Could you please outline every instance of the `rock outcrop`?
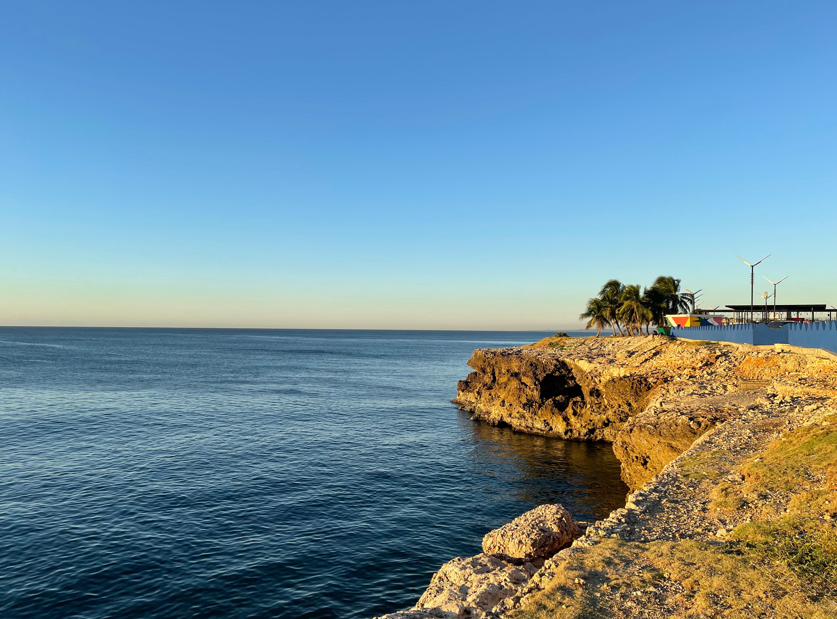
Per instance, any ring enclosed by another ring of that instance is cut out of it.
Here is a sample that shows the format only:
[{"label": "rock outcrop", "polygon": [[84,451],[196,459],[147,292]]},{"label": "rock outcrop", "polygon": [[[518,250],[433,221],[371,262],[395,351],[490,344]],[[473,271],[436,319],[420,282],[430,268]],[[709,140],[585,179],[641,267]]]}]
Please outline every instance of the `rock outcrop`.
[{"label": "rock outcrop", "polygon": [[454,403],[473,414],[473,419],[510,427],[518,431],[575,440],[605,441],[614,443],[614,451],[622,463],[622,477],[632,489],[639,487],[692,444],[694,440],[727,418],[728,411],[740,409],[739,397],[746,378],[735,371],[746,355],[733,346],[707,345],[679,342],[663,337],[635,337],[631,338],[558,338],[528,347],[475,351],[469,363],[474,370],[459,386]]},{"label": "rock outcrop", "polygon": [[549,557],[571,544],[582,532],[569,513],[560,504],[540,506],[522,515],[510,523],[488,533],[483,540],[484,553],[468,558],[457,557],[442,566],[432,578],[429,586],[413,609],[386,615],[378,619],[437,619],[465,618],[480,619],[490,617],[519,601],[520,596],[532,577]]},{"label": "rock outcrop", "polygon": [[424,609],[414,608],[409,610],[390,613],[377,619],[459,619],[459,615],[454,612],[443,611],[437,608],[429,609]]},{"label": "rock outcrop", "polygon": [[623,426],[613,444],[613,451],[622,464],[622,478],[632,490],[640,487],[691,446],[695,440],[719,424],[746,409],[756,398],[747,392],[704,398],[684,398],[680,401],[660,403],[645,410],[628,420]]},{"label": "rock outcrop", "polygon": [[474,413],[474,418],[497,426],[507,426],[520,431],[567,439],[613,441],[624,422],[643,407],[652,394],[657,381],[656,377],[647,375],[632,375],[615,372],[601,372],[588,364],[534,350],[518,349],[476,350],[468,363],[475,371],[458,384],[458,394],[453,402]]},{"label": "rock outcrop", "polygon": [[417,603],[416,608],[456,613],[456,617],[470,617],[480,619],[498,608],[504,600],[513,596],[521,590],[537,570],[536,566],[529,562],[519,565],[503,558],[482,554],[467,558],[457,558],[443,565],[433,577],[429,586]]}]

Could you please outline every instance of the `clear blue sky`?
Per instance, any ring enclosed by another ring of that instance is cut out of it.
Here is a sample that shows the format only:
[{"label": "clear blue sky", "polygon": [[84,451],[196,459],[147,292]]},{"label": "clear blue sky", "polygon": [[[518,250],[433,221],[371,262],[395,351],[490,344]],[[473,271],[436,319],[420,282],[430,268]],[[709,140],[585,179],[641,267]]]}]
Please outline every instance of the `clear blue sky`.
[{"label": "clear blue sky", "polygon": [[709,305],[748,302],[750,272],[734,255],[752,260],[774,253],[757,271],[757,294],[769,288],[761,277],[791,277],[780,286],[780,301],[837,303],[837,35],[837,3],[831,2],[317,2],[27,2],[0,2],[0,324],[552,329],[574,327],[586,300],[609,277],[647,285],[660,273],[680,277],[687,288],[704,288]]}]

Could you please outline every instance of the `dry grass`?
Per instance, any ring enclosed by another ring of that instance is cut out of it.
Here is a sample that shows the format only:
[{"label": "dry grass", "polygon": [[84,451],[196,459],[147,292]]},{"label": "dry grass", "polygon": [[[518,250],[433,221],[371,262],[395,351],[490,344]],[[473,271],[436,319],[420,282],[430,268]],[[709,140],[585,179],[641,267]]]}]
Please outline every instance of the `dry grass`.
[{"label": "dry grass", "polygon": [[[825,504],[813,499],[820,490],[837,491],[837,415],[830,415],[820,424],[807,426],[785,434],[762,452],[754,455],[736,469],[744,476],[744,484],[724,482],[717,485],[710,494],[710,509],[731,510],[743,509],[746,505],[775,494],[789,495],[791,499],[787,509],[798,509],[799,513],[826,514]],[[763,518],[771,516],[769,510],[762,513]],[[822,500],[837,503],[837,498]]]},{"label": "dry grass", "polygon": [[833,525],[824,524],[816,519],[794,515],[782,517],[774,521],[748,523],[737,528],[734,534],[737,540],[741,540],[746,553],[764,564],[779,564],[788,568],[801,581],[808,585],[807,591],[815,597],[837,600],[837,531]]},{"label": "dry grass", "polygon": [[837,599],[837,490],[834,486],[837,478],[837,415],[830,415],[820,424],[807,426],[787,434],[739,467],[746,481],[733,488],[725,484],[716,488],[713,506],[723,509],[742,509],[738,504],[777,493],[789,497],[784,513],[777,514],[769,509],[762,510],[763,518],[740,526],[734,532],[734,537],[745,545],[748,552],[766,562],[783,564],[808,585],[810,591],[821,597]]},{"label": "dry grass", "polygon": [[744,486],[751,490],[772,491],[789,491],[799,488],[800,484],[816,480],[824,475],[837,470],[837,415],[830,415],[823,420],[823,425],[811,425],[786,434],[762,453],[753,457],[740,468],[747,482]]},{"label": "dry grass", "polygon": [[596,546],[577,552],[559,566],[554,577],[545,590],[531,597],[525,607],[512,615],[512,619],[565,619],[579,617],[594,619],[608,619],[612,618],[612,600],[622,595],[637,597],[636,593],[647,591],[664,576],[643,557],[648,546],[609,538]]},{"label": "dry grass", "polygon": [[728,473],[729,469],[724,457],[725,453],[721,450],[715,450],[699,452],[690,457],[681,460],[679,466],[682,477],[690,479],[702,480],[709,479],[717,479]]},{"label": "dry grass", "polygon": [[710,492],[710,509],[717,511],[733,511],[740,510],[746,507],[747,503],[742,496],[742,494],[737,487],[726,483],[721,483]]},{"label": "dry grass", "polygon": [[737,619],[760,617],[823,619],[834,616],[837,607],[829,600],[809,595],[804,581],[799,579],[791,569],[739,544],[716,546],[692,541],[640,544],[611,539],[578,552],[561,565],[547,588],[528,600],[524,608],[512,615],[512,619],[610,619],[621,616],[632,607],[640,607],[651,616],[671,618],[722,617]]},{"label": "dry grass", "polygon": [[[721,479],[730,473],[730,463],[721,451],[703,452],[681,462],[681,473],[688,477],[720,481],[712,492],[711,509],[757,515],[756,519],[736,527],[732,541],[722,544],[692,541],[637,544],[609,538],[595,547],[580,549],[556,570],[555,576],[544,590],[528,599],[525,608],[512,616],[516,619],[615,618],[639,614],[650,617],[689,619],[696,617],[826,619],[837,615],[837,414],[819,423],[790,432],[736,468],[745,478],[736,484]],[[782,497],[778,503],[771,499],[763,510],[751,507],[766,497]]]},{"label": "dry grass", "polygon": [[785,564],[770,561],[759,553],[735,544],[717,546],[691,541],[652,544],[648,553],[655,565],[664,570],[666,577],[679,585],[672,601],[676,611],[670,616],[683,618],[699,616],[740,618],[761,617],[777,617],[823,619],[831,617],[837,608],[829,601],[809,595],[805,582],[797,578]]}]

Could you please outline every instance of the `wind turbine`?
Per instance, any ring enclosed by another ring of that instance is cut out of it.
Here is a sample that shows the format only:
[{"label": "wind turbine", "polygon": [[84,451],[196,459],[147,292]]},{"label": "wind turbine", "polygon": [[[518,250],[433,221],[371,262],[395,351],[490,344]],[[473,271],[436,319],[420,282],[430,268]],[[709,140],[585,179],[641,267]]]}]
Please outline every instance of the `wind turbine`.
[{"label": "wind turbine", "polygon": [[[768,315],[767,305],[768,299],[772,297],[774,295],[770,295],[766,290],[763,295],[765,305],[764,308],[764,317],[766,322],[768,319],[767,313]],[[775,307],[775,302],[774,304],[774,309]],[[774,312],[775,314],[775,309]]]},{"label": "wind turbine", "polygon": [[686,287],[686,292],[691,296],[692,304],[692,313],[695,313],[697,297],[698,293],[701,292],[702,289],[693,292],[687,288]]},{"label": "wind turbine", "polygon": [[785,276],[785,277],[776,282],[774,282],[767,278],[763,276],[766,280],[774,286],[774,291],[773,295],[774,301],[774,317],[776,313],[776,299],[777,293],[776,288],[778,285],[780,283],[789,277],[790,276]]},{"label": "wind turbine", "polygon": [[756,263],[752,264],[737,255],[735,256],[751,267],[751,322],[753,322],[754,306],[754,299],[753,295],[754,283],[754,267],[761,263],[764,260],[771,256],[773,254],[769,254],[763,258]]}]

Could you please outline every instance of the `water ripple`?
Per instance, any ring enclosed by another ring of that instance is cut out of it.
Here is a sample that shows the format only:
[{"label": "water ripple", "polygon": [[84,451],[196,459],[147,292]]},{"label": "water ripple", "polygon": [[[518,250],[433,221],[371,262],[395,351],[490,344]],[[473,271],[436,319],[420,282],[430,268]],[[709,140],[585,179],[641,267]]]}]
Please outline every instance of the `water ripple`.
[{"label": "water ripple", "polygon": [[0,436],[0,618],[227,617],[362,618],[410,606],[440,564],[454,556],[478,553],[482,534],[541,502],[561,501],[579,518],[600,517],[620,503],[626,490],[618,478],[618,465],[608,446],[573,443],[521,435],[471,422],[448,403],[473,348],[533,341],[539,334],[485,333],[242,331],[229,330],[1,329],[3,350],[0,356]]}]

